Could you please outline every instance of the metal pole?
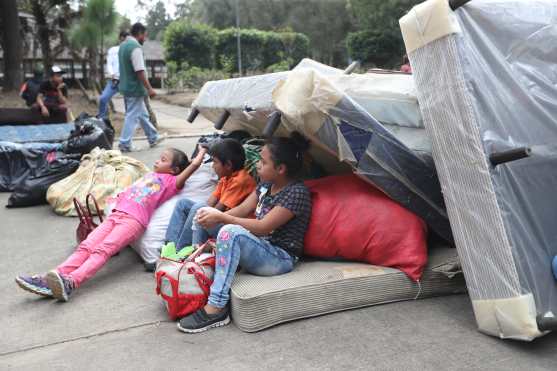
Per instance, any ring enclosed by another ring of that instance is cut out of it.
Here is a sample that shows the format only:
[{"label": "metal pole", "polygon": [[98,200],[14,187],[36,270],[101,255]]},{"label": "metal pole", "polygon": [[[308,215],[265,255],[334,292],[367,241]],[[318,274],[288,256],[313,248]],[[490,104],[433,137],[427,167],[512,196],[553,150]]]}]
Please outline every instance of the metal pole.
[{"label": "metal pole", "polygon": [[235,0],[236,23],[237,41],[237,47],[238,65],[238,69],[239,75],[241,78],[242,74],[242,63],[241,48],[240,27],[240,23],[239,4],[239,0]]}]

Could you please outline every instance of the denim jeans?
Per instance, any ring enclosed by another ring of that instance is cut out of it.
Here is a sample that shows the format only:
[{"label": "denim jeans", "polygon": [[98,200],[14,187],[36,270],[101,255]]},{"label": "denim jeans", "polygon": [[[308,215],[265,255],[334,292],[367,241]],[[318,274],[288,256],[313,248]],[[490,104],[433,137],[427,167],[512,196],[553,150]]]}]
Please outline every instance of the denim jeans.
[{"label": "denim jeans", "polygon": [[126,109],[125,119],[119,142],[119,146],[122,148],[131,149],[131,142],[137,123],[139,122],[147,137],[150,144],[155,143],[158,137],[158,133],[156,129],[149,120],[149,117],[145,105],[143,96],[139,97],[131,97],[125,96],[124,98]]},{"label": "denim jeans", "polygon": [[165,239],[168,242],[174,242],[178,250],[191,245],[198,245],[206,242],[209,237],[216,237],[222,225],[219,225],[213,228],[207,230],[195,223],[195,228],[193,228],[194,220],[195,215],[200,208],[208,205],[205,203],[195,203],[188,199],[181,199],[176,205],[170,220]]},{"label": "denim jeans", "polygon": [[261,276],[272,276],[287,273],[293,269],[295,262],[295,258],[291,257],[286,251],[254,235],[241,226],[235,225],[224,225],[218,234],[217,241],[216,262],[214,280],[211,286],[208,304],[220,308],[224,308],[230,299],[230,289],[238,264],[249,273]]},{"label": "denim jeans", "polygon": [[108,80],[102,93],[99,99],[99,106],[98,117],[104,119],[108,119],[109,103],[113,96],[118,93],[118,80]]}]

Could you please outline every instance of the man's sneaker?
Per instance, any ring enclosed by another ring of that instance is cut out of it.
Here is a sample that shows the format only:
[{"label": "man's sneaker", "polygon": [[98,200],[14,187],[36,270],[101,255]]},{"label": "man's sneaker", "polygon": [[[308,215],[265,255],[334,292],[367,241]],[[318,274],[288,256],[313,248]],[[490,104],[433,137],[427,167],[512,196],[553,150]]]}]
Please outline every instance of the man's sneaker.
[{"label": "man's sneaker", "polygon": [[154,142],[150,142],[149,144],[150,148],[152,148],[156,146],[166,139],[167,137],[166,133],[162,133],[164,134],[159,134],[157,138]]},{"label": "man's sneaker", "polygon": [[75,289],[76,288],[74,282],[69,278],[64,277],[55,270],[54,270],[47,273],[46,278],[48,286],[52,291],[53,297],[59,300],[64,301],[68,301],[70,296]]},{"label": "man's sneaker", "polygon": [[118,150],[119,148],[120,152],[124,153],[128,153],[133,151],[133,148],[131,146],[129,147],[121,145],[118,145]]},{"label": "man's sneaker", "polygon": [[207,314],[203,307],[191,315],[190,315],[181,319],[177,326],[180,331],[187,333],[197,333],[205,331],[209,329],[224,326],[230,323],[230,319],[228,307],[219,313],[213,315]]},{"label": "man's sneaker", "polygon": [[47,283],[45,276],[36,275],[32,276],[17,276],[14,281],[23,289],[38,295],[46,297],[53,297],[53,294]]}]

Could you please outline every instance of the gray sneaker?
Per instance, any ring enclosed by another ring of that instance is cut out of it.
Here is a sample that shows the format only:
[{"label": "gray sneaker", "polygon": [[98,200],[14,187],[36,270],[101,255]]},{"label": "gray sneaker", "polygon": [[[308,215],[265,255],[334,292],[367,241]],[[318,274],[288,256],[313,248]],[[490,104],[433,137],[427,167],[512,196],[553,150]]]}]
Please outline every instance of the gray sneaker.
[{"label": "gray sneaker", "polygon": [[150,142],[149,144],[150,148],[156,147],[159,144],[167,138],[167,137],[166,133],[162,134],[159,134],[157,138],[154,142]]},{"label": "gray sneaker", "polygon": [[55,270],[49,271],[46,276],[46,280],[48,285],[52,291],[52,296],[57,299],[66,302],[68,301],[71,294],[76,288],[75,283],[69,278],[65,277],[60,274]]},{"label": "gray sneaker", "polygon": [[122,146],[123,145],[118,145],[118,150],[119,148],[120,152],[125,153],[132,152],[132,147]]}]

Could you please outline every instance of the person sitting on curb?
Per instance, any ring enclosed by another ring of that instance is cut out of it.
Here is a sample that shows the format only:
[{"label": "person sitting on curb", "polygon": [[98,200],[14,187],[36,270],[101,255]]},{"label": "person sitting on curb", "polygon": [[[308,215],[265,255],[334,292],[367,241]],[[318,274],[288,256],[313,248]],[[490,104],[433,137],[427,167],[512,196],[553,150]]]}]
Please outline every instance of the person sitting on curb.
[{"label": "person sitting on curb", "polygon": [[245,158],[245,152],[240,142],[229,138],[220,140],[211,146],[209,152],[213,160],[213,168],[219,179],[216,189],[206,202],[196,203],[188,199],[182,199],[177,203],[170,220],[165,239],[166,243],[172,243],[178,251],[187,246],[203,244],[210,237],[216,237],[223,224],[206,229],[200,226],[193,230],[194,218],[198,210],[205,206],[213,207],[221,211],[227,211],[239,205],[255,190],[256,182],[244,168]]},{"label": "person sitting on curb", "polygon": [[[107,80],[103,91],[99,99],[99,109],[97,117],[103,119],[108,119],[110,102],[113,96],[118,93],[119,77],[119,62],[118,60],[119,44],[110,48],[107,53],[107,63],[106,68]],[[119,43],[122,43],[130,33],[123,31],[119,35]]]},{"label": "person sitting on curb", "polygon": [[63,76],[66,72],[58,66],[52,66],[50,73],[50,78],[42,83],[40,87],[36,100],[36,104],[32,107],[39,110],[42,116],[52,122],[60,120],[60,122],[68,122],[72,121],[69,113],[68,90],[63,80]]},{"label": "person sitting on curb", "polygon": [[131,29],[131,35],[120,45],[118,54],[120,82],[119,83],[119,91],[124,97],[125,106],[126,110],[124,124],[119,141],[119,149],[123,152],[128,152],[132,151],[132,138],[138,121],[145,132],[151,148],[155,146],[164,138],[159,137],[158,131],[150,121],[144,100],[145,95],[149,95],[151,98],[156,95],[147,78],[145,64],[142,50],[142,46],[147,36],[146,27],[140,23],[135,23]]},{"label": "person sitting on curb", "polygon": [[37,101],[37,97],[39,93],[41,85],[43,82],[43,77],[44,72],[42,67],[36,67],[33,72],[33,78],[29,79],[21,86],[20,93],[20,97],[25,100],[27,106],[32,107]]}]

